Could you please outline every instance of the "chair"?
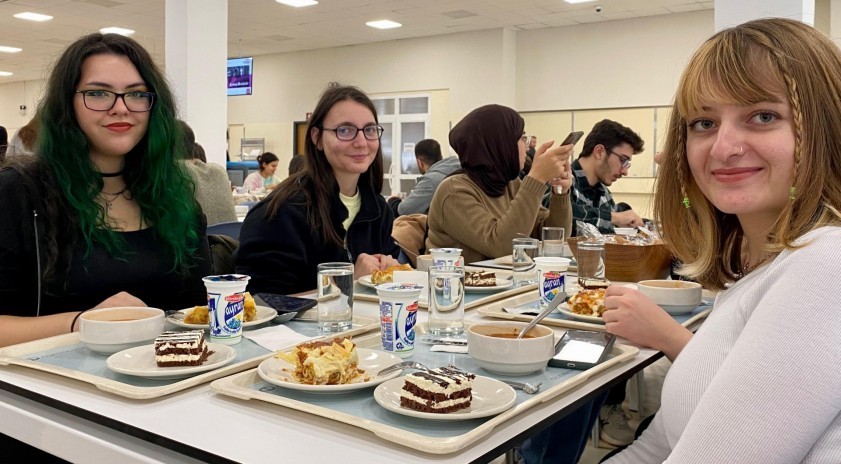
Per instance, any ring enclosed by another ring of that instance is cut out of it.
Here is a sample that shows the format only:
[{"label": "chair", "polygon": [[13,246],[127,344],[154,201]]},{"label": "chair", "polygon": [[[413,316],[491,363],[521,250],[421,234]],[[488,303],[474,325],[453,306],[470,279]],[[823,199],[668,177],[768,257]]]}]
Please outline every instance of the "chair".
[{"label": "chair", "polygon": [[238,221],[234,221],[230,222],[227,222],[211,225],[207,227],[207,235],[224,235],[238,240],[239,234],[241,229],[242,223]]}]

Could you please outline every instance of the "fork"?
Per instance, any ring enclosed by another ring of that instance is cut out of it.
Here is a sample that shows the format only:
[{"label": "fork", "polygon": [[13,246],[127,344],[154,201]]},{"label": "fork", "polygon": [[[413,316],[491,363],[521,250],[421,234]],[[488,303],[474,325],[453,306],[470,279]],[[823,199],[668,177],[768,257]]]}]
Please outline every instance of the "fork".
[{"label": "fork", "polygon": [[496,379],[516,389],[520,389],[527,394],[534,394],[538,392],[542,386],[542,382],[533,385],[529,383],[525,383],[500,379]]},{"label": "fork", "polygon": [[376,375],[377,376],[388,374],[397,370],[412,368],[420,370],[428,371],[432,370],[420,363],[413,361],[405,361],[387,367],[379,371]]}]

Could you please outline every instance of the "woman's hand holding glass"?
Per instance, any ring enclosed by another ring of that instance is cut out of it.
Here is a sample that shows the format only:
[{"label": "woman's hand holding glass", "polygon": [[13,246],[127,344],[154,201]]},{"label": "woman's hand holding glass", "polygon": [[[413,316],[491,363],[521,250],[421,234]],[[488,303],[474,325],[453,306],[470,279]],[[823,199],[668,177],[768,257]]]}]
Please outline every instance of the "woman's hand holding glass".
[{"label": "woman's hand holding glass", "polygon": [[648,298],[636,290],[622,286],[612,285],[606,291],[605,305],[606,309],[602,316],[605,322],[606,331],[639,345],[656,349],[663,352],[670,360],[674,360],[692,336],[691,332],[680,324],[670,315]]},{"label": "woman's hand holding glass", "polygon": [[553,148],[554,140],[550,140],[540,145],[535,154],[529,175],[535,179],[543,183],[549,183],[554,186],[560,186],[562,193],[566,193],[572,184],[571,168],[569,159],[573,151],[573,145],[565,145]]}]

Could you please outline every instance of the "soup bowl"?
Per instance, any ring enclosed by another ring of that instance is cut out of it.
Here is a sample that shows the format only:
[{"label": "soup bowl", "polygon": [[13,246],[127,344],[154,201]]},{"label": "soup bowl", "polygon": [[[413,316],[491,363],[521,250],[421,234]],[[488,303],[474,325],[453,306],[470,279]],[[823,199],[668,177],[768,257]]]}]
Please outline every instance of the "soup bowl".
[{"label": "soup bowl", "polygon": [[672,315],[681,315],[690,313],[701,303],[702,297],[702,287],[699,283],[677,280],[644,280],[637,283],[638,291],[646,296],[661,307],[668,313]]},{"label": "soup bowl", "polygon": [[516,338],[519,332],[529,324],[522,322],[490,322],[486,323],[473,324],[467,328],[468,354],[484,369],[493,373],[505,375],[522,375],[538,371],[546,367],[548,361],[554,354],[554,331],[547,327],[539,325],[533,328],[521,339]]},{"label": "soup bowl", "polygon": [[133,347],[152,343],[156,337],[163,332],[165,321],[165,313],[161,309],[145,307],[114,307],[86,311],[79,317],[80,339],[90,350],[100,354],[112,354]]}]

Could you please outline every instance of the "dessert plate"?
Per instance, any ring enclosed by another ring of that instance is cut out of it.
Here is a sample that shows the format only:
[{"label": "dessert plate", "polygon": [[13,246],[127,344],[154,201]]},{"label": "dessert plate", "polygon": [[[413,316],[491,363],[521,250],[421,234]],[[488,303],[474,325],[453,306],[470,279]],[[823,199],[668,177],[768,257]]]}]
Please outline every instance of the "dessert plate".
[{"label": "dessert plate", "polygon": [[[172,313],[167,316],[166,320],[176,326],[185,328],[196,329],[208,329],[210,324],[201,324],[185,323],[184,319],[189,312],[193,310],[193,308],[187,308]],[[242,323],[244,328],[253,326],[268,322],[278,316],[278,312],[274,309],[266,306],[258,306],[256,308],[256,315],[254,320]]]},{"label": "dessert plate", "polygon": [[202,365],[194,366],[158,367],[156,363],[154,345],[146,345],[132,348],[118,352],[107,358],[106,363],[107,367],[113,371],[118,373],[146,378],[161,379],[174,379],[188,377],[195,374],[212,370],[224,366],[234,359],[237,352],[229,346],[215,343],[206,343],[209,351],[213,351]]},{"label": "dessert plate", "polygon": [[465,292],[474,293],[491,293],[514,286],[512,279],[496,278],[496,286],[471,286],[465,285]]},{"label": "dessert plate", "polygon": [[516,393],[512,387],[498,380],[477,375],[473,381],[471,406],[467,409],[448,413],[431,413],[417,411],[400,406],[400,393],[405,382],[402,377],[393,379],[383,383],[374,390],[374,399],[383,407],[393,412],[404,415],[423,419],[445,421],[453,421],[475,419],[495,415],[503,412],[514,406],[516,402]]},{"label": "dessert plate", "polygon": [[393,372],[382,376],[374,376],[381,370],[389,366],[399,363],[402,359],[393,354],[382,351],[362,348],[356,348],[359,361],[358,368],[365,372],[349,384],[335,385],[312,385],[300,383],[294,379],[293,373],[295,366],[283,359],[272,357],[261,362],[257,369],[258,375],[265,381],[284,388],[303,391],[310,393],[328,394],[339,393],[372,387],[394,378],[402,373],[402,369]]},{"label": "dessert plate", "polygon": [[558,306],[558,312],[577,320],[599,324],[605,324],[603,318],[596,316],[589,316],[585,315],[577,314],[569,310],[569,306],[565,303],[563,303]]}]

